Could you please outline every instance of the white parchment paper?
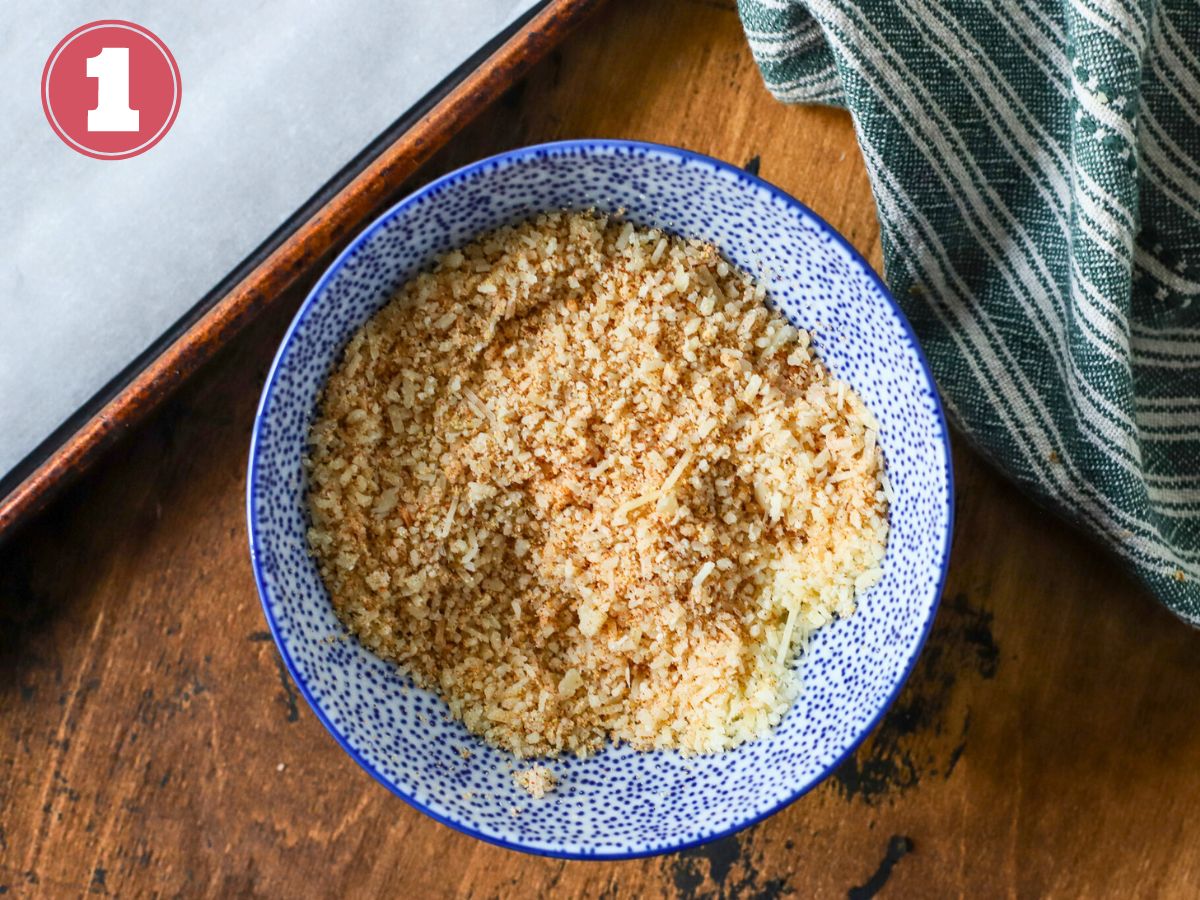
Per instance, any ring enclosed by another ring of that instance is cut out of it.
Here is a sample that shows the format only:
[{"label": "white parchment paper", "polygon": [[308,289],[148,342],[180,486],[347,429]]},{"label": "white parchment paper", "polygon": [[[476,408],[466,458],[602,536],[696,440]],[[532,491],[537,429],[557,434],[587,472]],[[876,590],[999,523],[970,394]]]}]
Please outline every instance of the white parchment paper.
[{"label": "white parchment paper", "polygon": [[[0,35],[0,388],[0,476],[7,472],[214,286],[354,155],[535,0],[360,0],[340,3],[317,0],[207,0],[196,2],[121,0],[100,10],[85,0],[21,0],[7,9]],[[42,67],[53,48],[70,30],[99,18],[127,19],[149,28],[167,44],[179,64],[183,88],[180,114],[169,134],[147,153],[129,160],[101,161],[81,156],[62,143],[45,120],[38,95]]]}]

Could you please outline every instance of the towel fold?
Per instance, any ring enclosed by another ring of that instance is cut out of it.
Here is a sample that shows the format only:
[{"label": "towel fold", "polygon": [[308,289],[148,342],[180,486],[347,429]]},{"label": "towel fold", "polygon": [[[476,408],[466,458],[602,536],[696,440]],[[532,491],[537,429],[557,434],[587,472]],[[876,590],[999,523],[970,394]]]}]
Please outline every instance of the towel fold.
[{"label": "towel fold", "polygon": [[853,118],[878,207],[887,283],[917,331],[952,419],[968,440],[1030,494],[1063,512],[1108,545],[1173,612],[1200,626],[1200,4],[1195,0],[738,0],[746,36],[769,89],[782,101],[846,106]]}]

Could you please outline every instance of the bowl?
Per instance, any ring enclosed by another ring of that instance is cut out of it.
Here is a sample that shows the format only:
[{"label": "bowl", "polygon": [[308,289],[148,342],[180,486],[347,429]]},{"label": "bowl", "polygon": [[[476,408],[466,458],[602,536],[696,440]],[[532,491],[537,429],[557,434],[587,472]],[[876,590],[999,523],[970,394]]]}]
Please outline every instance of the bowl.
[{"label": "bowl", "polygon": [[[628,141],[586,140],[539,145],[498,155],[439,178],[393,207],[363,231],[323,274],[293,321],[271,368],[255,421],[249,464],[247,506],[252,562],[266,617],[278,648],[301,693],[346,752],[390,790],[439,822],[493,843],[534,853],[573,858],[624,858],[682,849],[744,829],[795,800],[833,771],[870,731],[898,693],[929,631],[944,579],[952,529],[953,489],[946,423],[930,373],[909,325],[870,266],[833,228],[784,192],[731,165],[680,149]],[[771,734],[718,755],[694,756],[610,746],[586,759],[566,757],[547,762],[561,784],[539,801],[516,786],[511,774],[524,765],[468,733],[436,695],[417,689],[400,670],[364,649],[339,623],[307,548],[302,456],[319,392],[348,338],[403,282],[439,255],[485,231],[551,209],[588,209],[623,213],[633,221],[713,243],[728,258],[765,282],[770,300],[798,327],[814,331],[814,344],[830,371],[850,383],[876,415],[892,491],[889,539],[881,582],[859,599],[856,614],[820,629],[799,661],[803,690],[788,714]]]}]

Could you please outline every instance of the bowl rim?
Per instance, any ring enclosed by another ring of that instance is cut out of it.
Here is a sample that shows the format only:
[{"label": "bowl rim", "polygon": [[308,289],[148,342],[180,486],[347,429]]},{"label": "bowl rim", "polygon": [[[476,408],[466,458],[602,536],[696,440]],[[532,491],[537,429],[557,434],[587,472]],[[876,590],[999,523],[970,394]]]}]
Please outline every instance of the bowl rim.
[{"label": "bowl rim", "polygon": [[[879,724],[907,682],[929,636],[938,611],[947,576],[954,533],[955,496],[953,464],[947,419],[932,371],[911,324],[876,271],[845,237],[805,204],[761,177],[720,159],[672,145],[636,140],[596,138],[553,141],[519,147],[469,163],[426,183],[384,211],[360,231],[334,259],[313,286],[290,323],[271,364],[254,417],[247,468],[246,509],[250,556],[257,591],[270,632],[290,675],[311,710],[344,751],[373,778],[412,807],[437,822],[463,834],[509,850],[558,859],[612,861],[643,858],[687,850],[737,834],[773,816],[821,784],[854,753]],[[945,462],[947,490],[946,519],[941,565],[933,601],[919,637],[897,683],[876,714],[848,746],[811,781],[765,811],[714,834],[672,843],[617,852],[589,852],[523,844],[479,831],[427,806],[388,780],[353,748],[315,700],[292,658],[273,614],[260,562],[259,541],[254,512],[257,462],[264,412],[273,392],[281,363],[298,329],[330,280],[362,245],[402,210],[451,181],[495,165],[554,155],[573,150],[588,151],[647,152],[691,163],[703,163],[758,188],[806,215],[823,235],[838,243],[860,267],[889,305],[908,338],[928,385]]]}]

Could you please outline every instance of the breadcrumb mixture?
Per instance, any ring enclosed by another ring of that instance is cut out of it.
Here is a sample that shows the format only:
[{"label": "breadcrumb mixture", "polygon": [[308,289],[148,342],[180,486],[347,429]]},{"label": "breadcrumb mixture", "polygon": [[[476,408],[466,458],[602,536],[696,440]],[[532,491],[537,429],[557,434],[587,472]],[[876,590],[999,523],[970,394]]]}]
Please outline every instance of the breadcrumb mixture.
[{"label": "breadcrumb mixture", "polygon": [[556,788],[558,784],[558,779],[548,768],[539,764],[525,770],[514,772],[512,778],[517,785],[528,793],[535,799],[541,799]]},{"label": "breadcrumb mixture", "polygon": [[812,631],[853,611],[855,595],[878,580],[887,536],[887,491],[874,419],[849,386],[832,378],[809,349],[810,337],[764,306],[765,290],[709,246],[589,213],[558,213],[488,234],[413,279],[353,337],[326,386],[310,436],[308,539],[340,619],[365,645],[441,695],[470,730],[519,757],[587,754],[609,740],[694,753],[717,752],[759,735],[778,723],[800,688],[793,661]]}]

